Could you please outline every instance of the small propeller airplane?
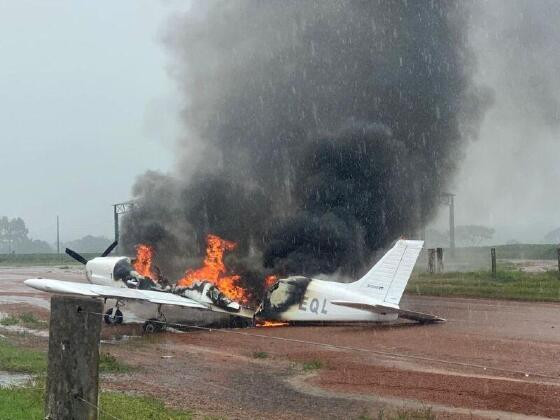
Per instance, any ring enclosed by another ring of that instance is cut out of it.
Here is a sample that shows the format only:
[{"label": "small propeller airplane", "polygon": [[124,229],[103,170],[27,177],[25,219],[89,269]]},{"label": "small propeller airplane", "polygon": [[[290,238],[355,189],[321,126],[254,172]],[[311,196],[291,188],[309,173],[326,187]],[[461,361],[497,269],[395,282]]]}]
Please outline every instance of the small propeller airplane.
[{"label": "small propeller airplane", "polygon": [[81,295],[96,298],[115,299],[115,305],[107,310],[104,317],[106,324],[122,323],[123,315],[120,309],[126,301],[143,301],[157,305],[158,316],[147,321],[144,325],[145,332],[159,331],[165,327],[165,316],[162,311],[162,305],[175,306],[226,313],[238,319],[262,321],[280,321],[292,323],[314,323],[387,322],[402,318],[423,323],[443,322],[445,319],[429,314],[402,309],[398,306],[424,242],[400,239],[361,279],[351,283],[342,283],[297,276],[280,279],[267,290],[264,298],[255,312],[229,299],[210,282],[198,282],[189,287],[174,288],[161,285],[135,271],[129,257],[108,257],[117,244],[113,243],[98,257],[88,260],[74,251],[66,248],[66,253],[85,265],[88,284],[40,278],[29,279],[24,282],[29,287],[52,293]]},{"label": "small propeller airplane", "polygon": [[104,319],[107,324],[118,324],[123,322],[123,314],[120,308],[124,305],[124,301],[142,301],[157,305],[157,318],[149,319],[144,325],[144,331],[153,332],[163,329],[165,325],[165,316],[162,311],[162,306],[165,305],[199,309],[225,313],[234,317],[252,320],[254,316],[254,312],[229,299],[212,284],[208,282],[197,282],[189,287],[179,287],[162,286],[148,277],[140,275],[133,267],[131,258],[123,256],[108,256],[118,243],[114,241],[101,255],[88,261],[80,254],[67,248],[66,253],[79,262],[85,265],[85,275],[88,283],[81,283],[41,278],[28,279],[24,282],[27,286],[50,293],[80,295],[95,298],[115,299],[114,307],[109,308],[104,315]]},{"label": "small propeller airplane", "polygon": [[395,321],[398,317],[424,323],[443,322],[445,319],[429,314],[402,309],[398,306],[423,245],[423,241],[405,240],[400,239],[361,279],[351,283],[344,283],[314,279],[301,276],[294,276],[279,280],[268,289],[255,314],[256,319],[282,321],[293,323],[364,322],[374,322]]}]

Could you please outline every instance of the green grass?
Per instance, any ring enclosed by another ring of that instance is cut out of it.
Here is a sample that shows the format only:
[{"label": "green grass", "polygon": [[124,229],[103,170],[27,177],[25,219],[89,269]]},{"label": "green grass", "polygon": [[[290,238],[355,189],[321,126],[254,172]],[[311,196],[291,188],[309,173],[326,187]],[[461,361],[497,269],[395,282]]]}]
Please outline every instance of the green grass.
[{"label": "green grass", "polygon": [[489,271],[463,273],[457,272],[437,274],[415,273],[408,284],[406,291],[409,294],[440,296],[474,297],[536,301],[560,301],[560,276],[558,272],[528,273],[517,271],[498,271],[494,279]]},{"label": "green grass", "polygon": [[12,372],[16,372],[36,374],[40,374],[46,372],[46,354],[47,353],[15,346],[9,343],[4,340],[0,340],[0,370]]},{"label": "green grass", "polygon": [[109,373],[126,373],[131,371],[133,369],[128,365],[123,363],[109,353],[101,353],[100,355],[99,366],[100,372]]},{"label": "green grass", "polygon": [[[66,254],[47,253],[49,254],[0,254],[0,266],[18,267],[25,266],[63,266],[60,268],[70,268],[70,266],[81,266],[81,264]],[[82,255],[88,260],[97,256],[97,254],[86,253]]]},{"label": "green grass", "polygon": [[264,359],[268,358],[268,353],[263,351],[257,351],[253,353],[253,358],[260,359]]},{"label": "green grass", "polygon": [[10,326],[19,324],[20,320],[18,316],[10,315],[0,320],[0,324],[6,326]]},{"label": "green grass", "polygon": [[[192,413],[184,411],[166,408],[162,402],[156,399],[140,396],[131,396],[123,393],[107,392],[101,392],[100,407],[102,412],[99,416],[99,420],[104,420],[112,418],[102,413],[113,415],[122,420],[148,419],[155,420],[192,420]],[[0,406],[1,418],[13,420],[40,420],[44,418],[43,412],[44,390],[40,387],[27,387],[23,388],[0,388]]]},{"label": "green grass", "polygon": [[[47,353],[37,350],[28,349],[16,346],[4,340],[0,340],[0,370],[12,372],[28,373],[33,374],[45,374],[47,369]],[[130,366],[121,362],[109,353],[100,353],[99,371],[105,373],[125,373],[133,370]]]},{"label": "green grass", "polygon": [[24,314],[11,315],[0,320],[0,324],[5,326],[20,325],[32,329],[43,329],[48,328],[48,322],[38,319],[34,314],[30,313],[22,313]]},{"label": "green grass", "polygon": [[[120,393],[108,392],[103,392],[101,396],[101,410],[111,414],[122,420],[150,419],[155,420],[189,420],[193,418],[192,413],[180,410],[166,408],[162,402],[156,399],[142,396],[132,396]],[[100,420],[108,417],[101,415]]]},{"label": "green grass", "polygon": [[316,360],[307,361],[303,363],[303,370],[306,372],[317,370],[323,367],[323,363],[319,360],[314,359]]}]

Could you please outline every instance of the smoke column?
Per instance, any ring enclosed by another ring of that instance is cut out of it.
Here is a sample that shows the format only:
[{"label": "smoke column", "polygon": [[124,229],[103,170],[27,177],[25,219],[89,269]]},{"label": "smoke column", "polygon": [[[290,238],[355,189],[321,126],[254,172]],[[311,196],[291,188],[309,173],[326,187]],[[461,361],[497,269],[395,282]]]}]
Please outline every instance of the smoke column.
[{"label": "smoke column", "polygon": [[370,263],[373,252],[403,235],[414,237],[417,230],[434,216],[439,193],[445,190],[461,158],[465,141],[476,136],[480,119],[488,103],[489,94],[471,81],[475,65],[467,40],[469,10],[462,1],[435,2],[322,0],[298,1],[196,1],[191,11],[173,20],[165,41],[174,57],[172,72],[186,100],[182,115],[186,132],[177,149],[178,163],[173,175],[148,172],[139,178],[132,192],[140,205],[124,219],[124,242],[129,248],[144,241],[155,246],[159,265],[172,272],[185,268],[186,261],[203,253],[205,235],[211,232],[239,243],[234,261],[241,268],[285,274],[343,273],[356,276]]}]

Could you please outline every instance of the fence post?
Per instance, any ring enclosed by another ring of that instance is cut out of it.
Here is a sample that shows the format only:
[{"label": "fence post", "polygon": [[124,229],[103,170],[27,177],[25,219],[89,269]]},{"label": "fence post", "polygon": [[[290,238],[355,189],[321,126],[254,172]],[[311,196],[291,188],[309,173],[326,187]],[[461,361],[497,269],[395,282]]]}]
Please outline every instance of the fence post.
[{"label": "fence post", "polygon": [[51,299],[48,363],[45,402],[45,418],[53,420],[65,419],[86,420],[97,420],[98,390],[99,341],[101,328],[101,317],[92,313],[102,313],[103,307],[102,301],[88,298],[55,295]]},{"label": "fence post", "polygon": [[428,250],[428,272],[433,274],[435,272],[436,250],[432,248],[431,248],[429,249]]},{"label": "fence post", "polygon": [[443,248],[437,248],[436,254],[437,252],[437,272],[439,273],[444,273]]},{"label": "fence post", "polygon": [[496,248],[491,248],[491,264],[492,276],[495,277],[496,277]]}]

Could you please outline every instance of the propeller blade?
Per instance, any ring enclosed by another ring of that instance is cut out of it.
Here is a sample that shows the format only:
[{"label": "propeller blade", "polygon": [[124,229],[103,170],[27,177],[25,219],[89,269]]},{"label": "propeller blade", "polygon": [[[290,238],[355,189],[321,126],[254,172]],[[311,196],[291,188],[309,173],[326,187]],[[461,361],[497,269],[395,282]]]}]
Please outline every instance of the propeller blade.
[{"label": "propeller blade", "polygon": [[79,262],[85,265],[88,261],[82,256],[76,252],[68,248],[66,248],[65,252],[71,257],[78,261]]},{"label": "propeller blade", "polygon": [[113,249],[119,244],[117,243],[119,242],[115,241],[101,254],[101,257],[105,257],[110,254]]}]

